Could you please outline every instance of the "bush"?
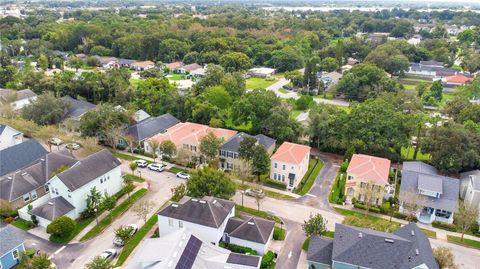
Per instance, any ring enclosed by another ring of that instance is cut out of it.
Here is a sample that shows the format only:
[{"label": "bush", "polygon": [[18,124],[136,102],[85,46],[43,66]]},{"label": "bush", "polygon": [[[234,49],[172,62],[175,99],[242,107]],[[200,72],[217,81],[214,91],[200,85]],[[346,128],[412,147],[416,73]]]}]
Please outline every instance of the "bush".
[{"label": "bush", "polygon": [[267,186],[281,190],[285,190],[286,188],[286,184],[282,182],[269,179],[266,179],[264,183],[265,186]]},{"label": "bush", "polygon": [[241,246],[233,244],[229,244],[224,242],[220,242],[220,247],[225,248],[235,253],[247,254],[247,253],[251,255],[257,255],[257,252],[254,250],[248,247]]},{"label": "bush", "polygon": [[62,216],[58,218],[57,218],[50,223],[47,227],[47,233],[50,234],[50,241],[55,242],[57,242],[62,240],[70,236],[74,230],[76,225],[75,221],[70,218],[66,216]]},{"label": "bush", "polygon": [[438,221],[433,221],[432,224],[433,227],[442,229],[450,231],[455,232],[457,231],[457,227],[453,224],[450,224]]},{"label": "bush", "polygon": [[415,215],[409,214],[398,212],[394,212],[393,215],[393,217],[400,219],[406,220],[410,220],[412,222],[416,222],[418,221]]},{"label": "bush", "polygon": [[275,225],[273,233],[273,239],[276,240],[284,240],[285,238],[285,230],[282,228],[276,227]]},{"label": "bush", "polygon": [[342,162],[341,166],[340,167],[340,172],[345,173],[348,167],[349,163],[347,162]]},{"label": "bush", "polygon": [[391,207],[390,202],[386,201],[384,202],[383,202],[381,207],[380,209],[382,213],[386,214],[390,212]]},{"label": "bush", "polygon": [[[358,202],[354,204],[354,207],[359,209],[366,210],[367,206],[363,204]],[[370,212],[378,213],[382,213],[381,212],[380,208],[373,206],[372,205],[369,209]]]},{"label": "bush", "polygon": [[268,268],[272,265],[274,261],[275,255],[272,251],[268,251],[265,255],[263,255],[261,263],[261,268]]},{"label": "bush", "polygon": [[302,249],[305,251],[308,251],[309,245],[310,237],[307,237],[304,241],[302,245]]},{"label": "bush", "polygon": [[116,147],[117,150],[124,150],[128,147],[126,145],[122,144],[117,144]]}]

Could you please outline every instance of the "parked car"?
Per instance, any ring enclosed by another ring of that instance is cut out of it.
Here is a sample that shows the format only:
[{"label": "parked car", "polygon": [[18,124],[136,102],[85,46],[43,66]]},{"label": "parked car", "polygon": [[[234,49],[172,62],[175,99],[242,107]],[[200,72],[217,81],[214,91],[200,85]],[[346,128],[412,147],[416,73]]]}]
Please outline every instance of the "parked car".
[{"label": "parked car", "polygon": [[148,166],[148,162],[144,160],[139,159],[134,161],[135,162],[136,162],[138,166],[139,167],[144,168]]},{"label": "parked car", "polygon": [[286,85],[282,86],[282,88],[290,91],[292,90],[292,87],[288,86],[289,85]]},{"label": "parked car", "polygon": [[245,194],[249,196],[262,198],[265,197],[265,192],[264,194],[263,190],[257,189],[247,189],[245,192]]},{"label": "parked car", "polygon": [[67,149],[76,150],[78,150],[80,147],[81,146],[77,143],[68,143],[66,146]]},{"label": "parked car", "polygon": [[190,179],[190,175],[188,173],[184,172],[179,172],[175,175],[179,178],[186,179]]},{"label": "parked car", "polygon": [[149,170],[161,172],[164,171],[165,165],[154,163],[152,163],[147,166]]},{"label": "parked car", "polygon": [[99,255],[102,258],[106,260],[113,260],[117,254],[117,251],[114,249],[108,249],[106,250]]},{"label": "parked car", "polygon": [[[138,230],[138,226],[134,224],[130,224],[126,226],[125,227],[125,228],[130,230],[130,237],[134,235]],[[119,237],[115,237],[113,241],[113,244],[116,246],[120,247],[124,246],[125,242],[120,238]]]},{"label": "parked car", "polygon": [[50,144],[58,146],[62,144],[63,142],[62,140],[56,137],[53,137],[49,139],[48,142]]}]

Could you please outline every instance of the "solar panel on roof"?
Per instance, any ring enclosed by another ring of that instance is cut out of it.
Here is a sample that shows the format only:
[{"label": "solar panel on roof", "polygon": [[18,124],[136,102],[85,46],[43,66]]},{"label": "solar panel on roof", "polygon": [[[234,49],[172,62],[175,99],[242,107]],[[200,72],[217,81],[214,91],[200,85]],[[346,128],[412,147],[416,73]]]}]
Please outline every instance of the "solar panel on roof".
[{"label": "solar panel on roof", "polygon": [[199,251],[202,244],[202,241],[195,237],[196,236],[191,235],[191,236],[185,247],[179,260],[175,268],[176,269],[191,269]]},{"label": "solar panel on roof", "polygon": [[243,254],[230,253],[230,254],[227,260],[227,263],[237,264],[242,265],[254,267],[257,267],[260,260],[260,257],[256,256],[242,255]]}]

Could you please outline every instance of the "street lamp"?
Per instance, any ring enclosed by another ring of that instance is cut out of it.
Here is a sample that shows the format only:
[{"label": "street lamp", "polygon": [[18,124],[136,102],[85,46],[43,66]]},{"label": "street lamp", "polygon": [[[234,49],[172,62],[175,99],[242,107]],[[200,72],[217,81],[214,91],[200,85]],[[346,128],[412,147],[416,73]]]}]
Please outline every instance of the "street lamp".
[{"label": "street lamp", "polygon": [[138,170],[139,176],[141,179],[142,177],[142,175],[140,170]]},{"label": "street lamp", "polygon": [[390,215],[390,219],[389,222],[391,222],[392,221],[393,213],[395,209],[395,205],[393,202],[391,205]]}]

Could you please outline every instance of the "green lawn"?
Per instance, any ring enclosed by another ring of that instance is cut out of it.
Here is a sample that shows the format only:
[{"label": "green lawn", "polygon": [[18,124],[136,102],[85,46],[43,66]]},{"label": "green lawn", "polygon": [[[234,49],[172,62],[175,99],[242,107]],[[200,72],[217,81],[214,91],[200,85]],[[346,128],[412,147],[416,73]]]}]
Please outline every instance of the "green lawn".
[{"label": "green lawn", "polygon": [[185,79],[185,75],[183,74],[170,74],[166,76],[169,80],[176,81]]},{"label": "green lawn", "polygon": [[234,125],[231,117],[228,117],[225,121],[225,126],[229,129],[233,129],[239,131],[248,132],[250,131],[252,127],[252,123],[250,122],[249,122],[246,124]]},{"label": "green lawn", "polygon": [[283,88],[280,88],[278,91],[285,94],[289,93],[291,92]]},{"label": "green lawn", "polygon": [[83,236],[79,241],[85,241],[90,239],[98,235],[110,225],[117,217],[121,215],[125,212],[138,200],[143,196],[144,196],[148,189],[142,188],[134,193],[122,203],[114,208],[111,212],[111,214],[109,214],[103,219],[99,223],[99,224],[94,227]]},{"label": "green lawn", "polygon": [[427,230],[429,229],[420,228],[420,229],[427,237],[435,239],[437,238],[436,233],[435,231]]},{"label": "green lawn", "polygon": [[183,172],[187,172],[187,170],[181,168],[176,166],[174,166],[170,168],[169,171],[176,174],[176,173]]},{"label": "green lawn", "polygon": [[[138,160],[143,158],[140,158],[126,154],[120,152],[114,151],[112,151],[112,154],[118,158],[130,161],[133,161]],[[148,162],[148,163],[152,163],[153,162],[143,159],[144,160]]]},{"label": "green lawn", "polygon": [[461,237],[454,236],[450,235],[447,235],[447,238],[448,242],[464,246],[477,249],[480,249],[480,241],[468,239],[464,238],[462,243]]},{"label": "green lawn", "polygon": [[274,240],[278,240],[280,241],[284,240],[286,235],[285,230],[284,228],[279,227],[275,226],[274,229],[274,231],[273,236]]},{"label": "green lawn", "polygon": [[315,181],[315,180],[323,166],[323,162],[320,160],[311,158],[309,164],[309,168],[307,172],[302,180],[297,187],[292,191],[300,195],[304,195],[309,192]]},{"label": "green lawn", "polygon": [[290,111],[290,116],[292,119],[296,119],[303,111],[302,110],[298,110],[294,109]]},{"label": "green lawn", "polygon": [[29,230],[30,228],[30,222],[20,218],[17,219],[10,223],[10,224],[16,227],[25,231]]},{"label": "green lawn", "polygon": [[346,217],[342,223],[347,225],[371,229],[384,232],[392,232],[400,227],[400,223],[394,221],[390,222],[389,221],[375,216],[369,215],[365,216],[365,214],[345,209],[335,207],[335,211],[345,216]]},{"label": "green lawn", "polygon": [[136,182],[140,182],[140,183],[145,181],[145,179],[141,177],[135,175],[129,174],[125,174],[124,176],[124,180],[125,179],[131,180]]},{"label": "green lawn", "polygon": [[281,223],[282,221],[279,217],[270,215],[270,214],[264,211],[259,211],[256,209],[247,207],[243,207],[240,205],[235,205],[235,210],[238,212],[242,212],[247,214],[256,216],[267,219],[271,219],[277,222],[277,223]]},{"label": "green lawn", "polygon": [[416,89],[416,85],[404,84],[402,84],[406,90],[415,90]]},{"label": "green lawn", "polygon": [[276,199],[280,199],[282,200],[295,198],[292,196],[276,192],[275,191],[263,190],[266,196]]},{"label": "green lawn", "polygon": [[[402,159],[407,160],[413,160],[414,150],[414,148],[410,146],[410,147],[407,148],[403,147],[401,149],[401,153]],[[420,152],[422,151],[419,149],[416,160],[423,161],[427,161],[431,159],[431,155],[427,153],[428,154],[424,154]]]},{"label": "green lawn", "polygon": [[277,82],[279,80],[275,79],[268,79],[252,77],[247,79],[246,80],[246,88],[249,89],[265,89],[269,86]]},{"label": "green lawn", "polygon": [[[337,175],[332,187],[331,191],[329,195],[329,202],[332,203],[336,203],[340,201],[340,196],[344,197],[345,187],[346,177],[346,173],[342,173],[340,171]],[[340,179],[340,175],[343,174],[341,182]]]}]

